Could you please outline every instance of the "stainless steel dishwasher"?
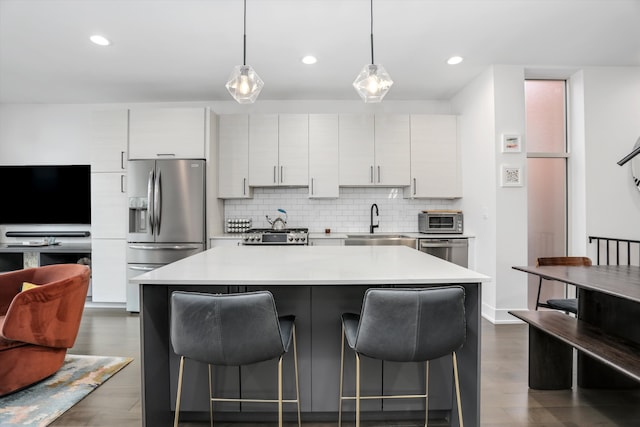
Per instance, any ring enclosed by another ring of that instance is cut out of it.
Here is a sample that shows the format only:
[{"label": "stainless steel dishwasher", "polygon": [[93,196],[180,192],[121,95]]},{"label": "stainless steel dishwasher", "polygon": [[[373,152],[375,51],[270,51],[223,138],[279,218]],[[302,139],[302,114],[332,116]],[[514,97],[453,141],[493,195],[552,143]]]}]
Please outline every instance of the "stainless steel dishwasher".
[{"label": "stainless steel dishwasher", "polygon": [[468,267],[468,238],[420,238],[418,241],[418,249],[421,251],[448,261],[464,267]]}]

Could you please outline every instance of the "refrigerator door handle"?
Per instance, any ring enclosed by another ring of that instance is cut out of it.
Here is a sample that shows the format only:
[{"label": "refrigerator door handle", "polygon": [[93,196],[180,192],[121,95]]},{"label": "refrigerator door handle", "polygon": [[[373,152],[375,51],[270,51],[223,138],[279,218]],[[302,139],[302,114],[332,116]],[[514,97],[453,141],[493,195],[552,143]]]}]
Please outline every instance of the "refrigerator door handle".
[{"label": "refrigerator door handle", "polygon": [[140,271],[144,271],[146,272],[151,271],[157,268],[158,267],[146,267],[129,265],[128,268],[131,270]]},{"label": "refrigerator door handle", "polygon": [[156,180],[154,187],[154,212],[156,228],[156,235],[160,234],[161,221],[162,199],[162,192],[161,173],[158,169],[157,173]]},{"label": "refrigerator door handle", "polygon": [[144,250],[162,250],[160,251],[169,250],[190,250],[199,249],[201,245],[181,245],[163,246],[141,245],[133,245],[129,245],[129,249]]},{"label": "refrigerator door handle", "polygon": [[154,194],[153,190],[154,186],[154,181],[155,177],[152,169],[149,174],[147,186],[147,207],[148,211],[147,215],[148,217],[151,234],[154,234],[154,225],[155,227],[154,218]]}]

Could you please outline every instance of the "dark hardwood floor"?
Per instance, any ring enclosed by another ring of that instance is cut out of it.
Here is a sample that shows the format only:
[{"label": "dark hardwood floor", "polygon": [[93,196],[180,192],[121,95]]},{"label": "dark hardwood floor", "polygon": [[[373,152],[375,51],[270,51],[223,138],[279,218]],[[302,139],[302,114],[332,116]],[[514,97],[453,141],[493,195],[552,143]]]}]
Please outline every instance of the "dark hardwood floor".
[{"label": "dark hardwood floor", "polygon": [[[545,427],[640,426],[640,390],[618,391],[574,389],[563,391],[543,391],[529,390],[527,384],[527,327],[523,325],[495,325],[483,320],[482,337],[481,426],[486,427]],[[71,353],[135,357],[134,361],[58,419],[51,426],[133,427],[141,425],[140,386],[139,316],[127,314],[124,310],[87,308],[84,315],[79,336]],[[307,427],[330,427],[338,423],[303,423]],[[248,425],[216,423],[216,427],[246,427]],[[421,425],[417,422],[413,424],[403,422],[402,426]],[[184,427],[197,425],[192,423],[180,423]]]}]

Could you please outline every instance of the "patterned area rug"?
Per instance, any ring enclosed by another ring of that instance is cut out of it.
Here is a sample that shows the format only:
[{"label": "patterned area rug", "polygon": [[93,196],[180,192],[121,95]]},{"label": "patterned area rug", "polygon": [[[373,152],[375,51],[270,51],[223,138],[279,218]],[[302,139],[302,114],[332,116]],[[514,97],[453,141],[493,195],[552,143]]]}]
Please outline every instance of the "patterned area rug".
[{"label": "patterned area rug", "polygon": [[67,355],[64,363],[60,370],[52,376],[32,386],[4,397],[0,398],[0,427],[22,426],[43,427],[48,425],[70,408],[81,400],[133,360],[133,358],[93,356]]}]

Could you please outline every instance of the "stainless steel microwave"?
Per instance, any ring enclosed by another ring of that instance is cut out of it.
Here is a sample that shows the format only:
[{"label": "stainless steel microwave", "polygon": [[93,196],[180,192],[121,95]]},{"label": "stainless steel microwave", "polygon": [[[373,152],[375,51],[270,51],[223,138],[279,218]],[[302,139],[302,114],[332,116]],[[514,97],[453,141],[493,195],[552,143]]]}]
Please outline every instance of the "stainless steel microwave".
[{"label": "stainless steel microwave", "polygon": [[463,234],[463,215],[461,211],[444,211],[438,210],[436,211],[425,211],[418,214],[418,230],[420,233],[431,234]]}]

